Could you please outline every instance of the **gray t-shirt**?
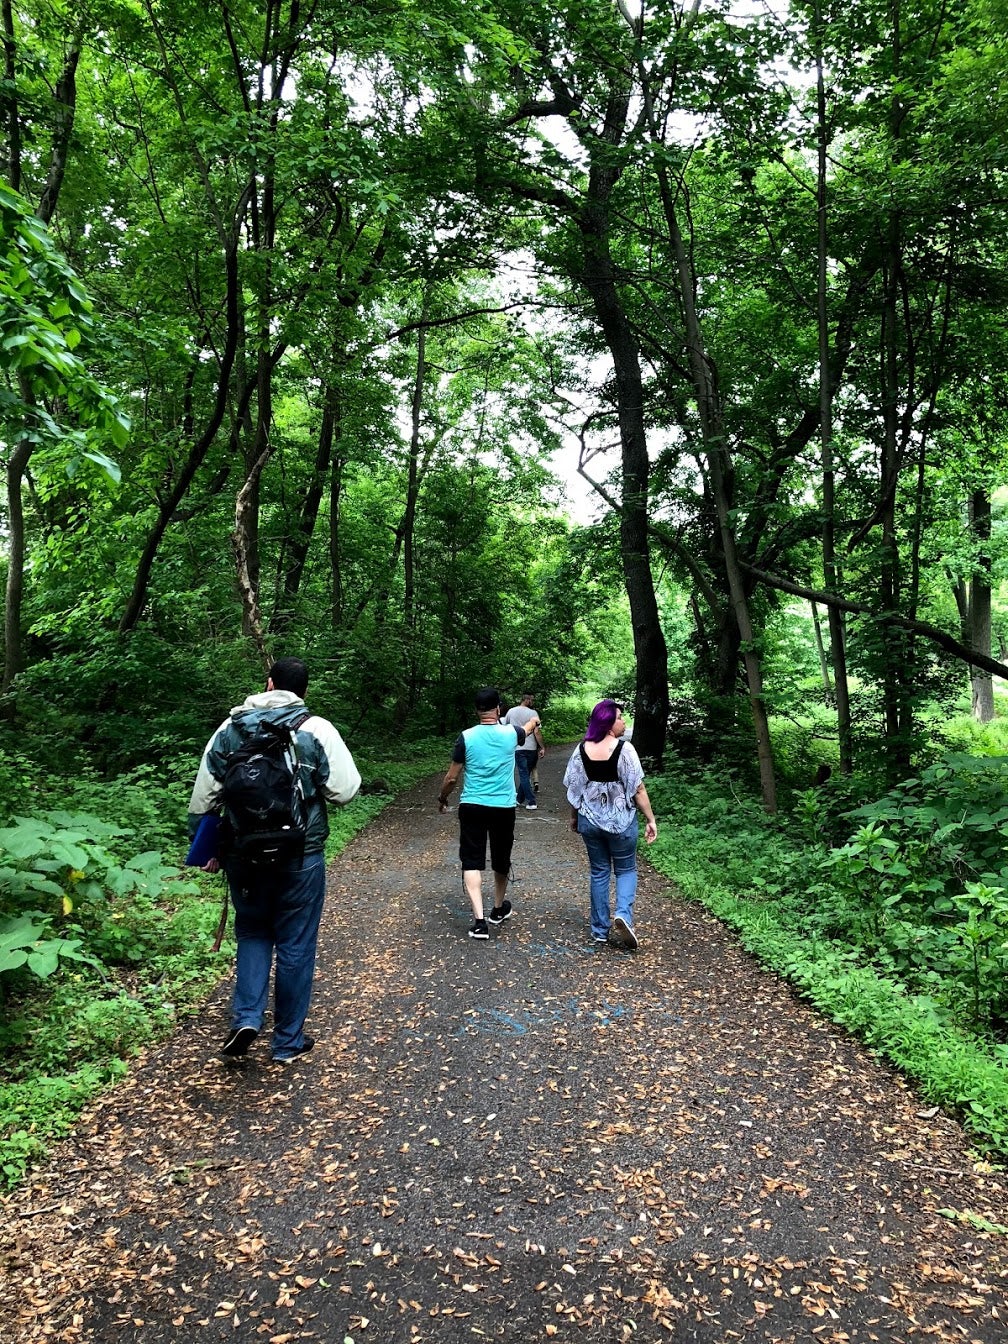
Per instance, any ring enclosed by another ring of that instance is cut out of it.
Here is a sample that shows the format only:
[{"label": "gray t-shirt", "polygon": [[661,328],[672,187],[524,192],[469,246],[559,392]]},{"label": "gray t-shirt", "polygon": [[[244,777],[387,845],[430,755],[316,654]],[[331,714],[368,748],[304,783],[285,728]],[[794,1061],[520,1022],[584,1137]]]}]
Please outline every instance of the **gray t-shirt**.
[{"label": "gray t-shirt", "polygon": [[[524,729],[531,720],[538,717],[537,711],[530,707],[520,704],[508,710],[502,721],[514,727]],[[532,753],[538,753],[538,744],[533,733],[527,736],[523,749]]]}]

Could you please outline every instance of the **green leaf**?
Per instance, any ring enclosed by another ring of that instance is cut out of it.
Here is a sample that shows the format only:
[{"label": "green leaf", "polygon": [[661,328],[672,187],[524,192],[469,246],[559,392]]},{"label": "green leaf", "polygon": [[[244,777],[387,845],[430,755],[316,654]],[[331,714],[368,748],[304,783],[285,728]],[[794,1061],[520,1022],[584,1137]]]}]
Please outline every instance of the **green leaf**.
[{"label": "green leaf", "polygon": [[121,483],[121,469],[115,461],[106,455],[94,449],[84,450],[82,455],[99,465],[116,484]]}]

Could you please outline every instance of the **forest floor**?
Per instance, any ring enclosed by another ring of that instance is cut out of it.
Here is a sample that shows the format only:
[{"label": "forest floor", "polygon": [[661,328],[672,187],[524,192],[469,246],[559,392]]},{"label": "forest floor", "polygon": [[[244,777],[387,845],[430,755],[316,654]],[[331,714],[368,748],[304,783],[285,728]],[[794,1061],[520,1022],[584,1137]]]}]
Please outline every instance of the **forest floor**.
[{"label": "forest floor", "polygon": [[438,816],[433,778],[397,800],[332,865],[310,1030],[319,1037],[315,1051],[290,1067],[271,1066],[266,1033],[241,1063],[227,1063],[217,1054],[227,1026],[228,983],[83,1118],[73,1136],[0,1207],[0,1340],[305,1342],[399,1344],[490,1340],[1003,1341],[1008,1335],[1008,1178],[978,1161],[958,1124],[927,1109],[911,1087],[737,948],[725,930],[642,865],[636,955],[591,944],[587,922],[587,874],[582,842],[568,830],[561,781],[566,751],[545,757],[539,811],[518,813],[511,920],[474,943],[457,861],[457,813]]}]

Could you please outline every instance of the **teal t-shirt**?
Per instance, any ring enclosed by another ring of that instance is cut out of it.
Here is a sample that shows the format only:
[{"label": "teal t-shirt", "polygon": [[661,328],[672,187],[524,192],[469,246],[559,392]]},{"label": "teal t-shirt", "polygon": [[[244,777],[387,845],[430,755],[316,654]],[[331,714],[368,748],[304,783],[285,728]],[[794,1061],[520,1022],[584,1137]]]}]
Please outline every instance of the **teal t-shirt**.
[{"label": "teal t-shirt", "polygon": [[515,808],[514,756],[516,748],[524,744],[526,735],[523,729],[503,724],[479,724],[463,732],[457,740],[452,760],[465,766],[460,802],[493,807]]}]

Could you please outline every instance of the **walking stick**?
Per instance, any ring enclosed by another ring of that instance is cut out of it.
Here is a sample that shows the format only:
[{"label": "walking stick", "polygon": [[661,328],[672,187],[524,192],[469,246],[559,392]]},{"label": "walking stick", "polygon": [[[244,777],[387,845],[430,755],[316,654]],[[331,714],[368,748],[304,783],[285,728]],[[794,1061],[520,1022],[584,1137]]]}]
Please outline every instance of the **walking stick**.
[{"label": "walking stick", "polygon": [[216,953],[220,950],[227,925],[229,906],[229,886],[225,879],[224,884],[223,903],[214,941],[212,947],[212,952]]}]

